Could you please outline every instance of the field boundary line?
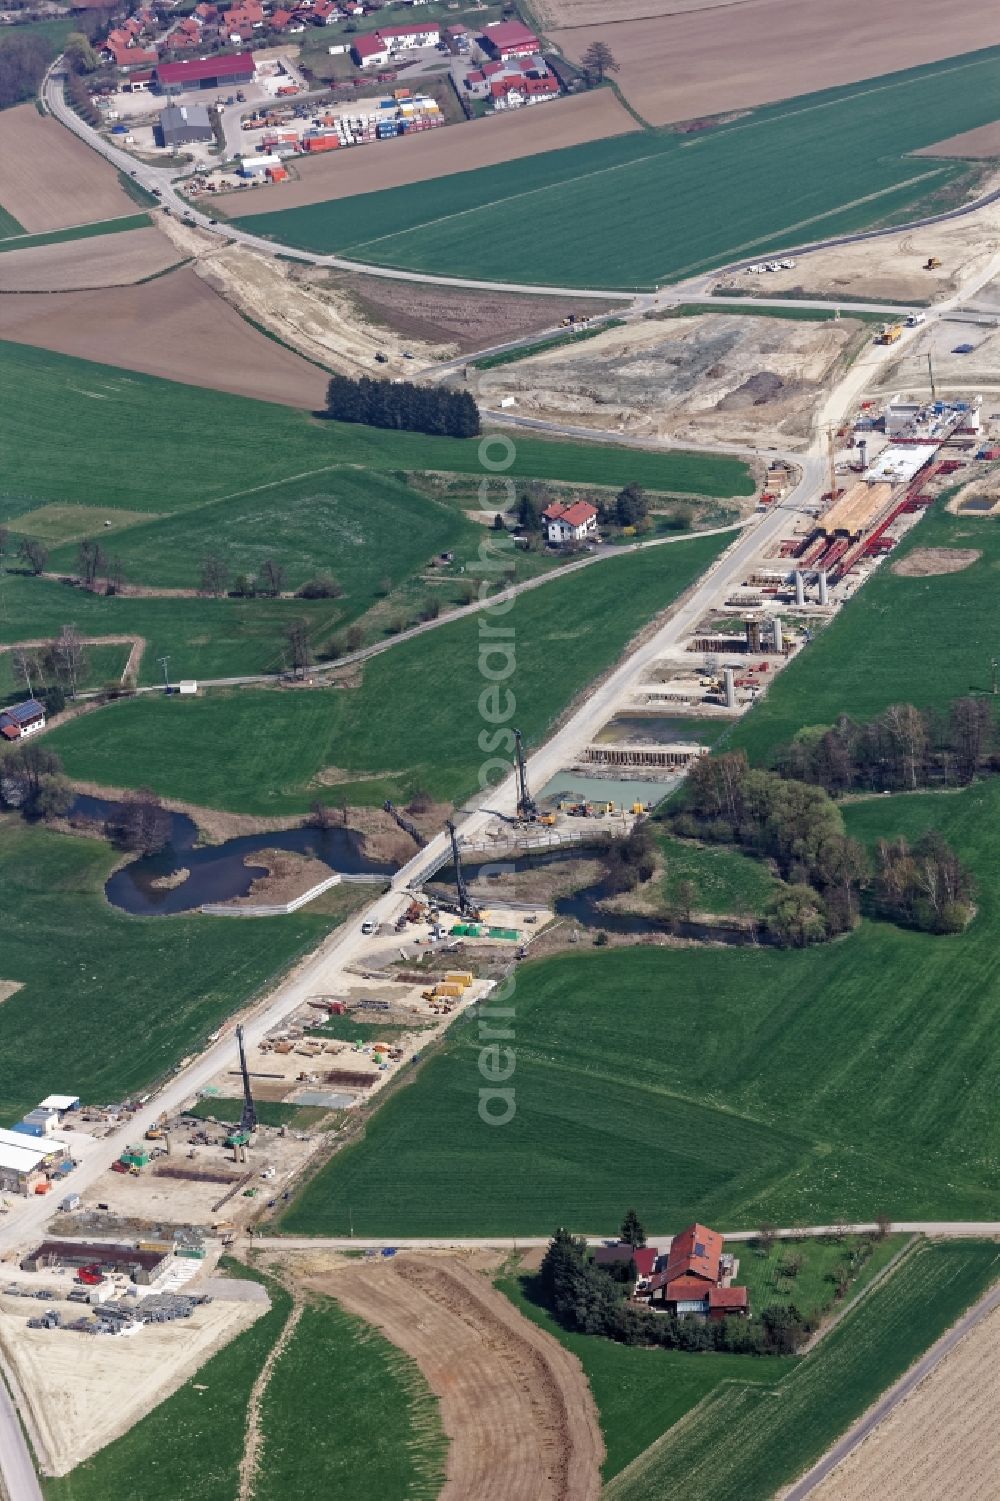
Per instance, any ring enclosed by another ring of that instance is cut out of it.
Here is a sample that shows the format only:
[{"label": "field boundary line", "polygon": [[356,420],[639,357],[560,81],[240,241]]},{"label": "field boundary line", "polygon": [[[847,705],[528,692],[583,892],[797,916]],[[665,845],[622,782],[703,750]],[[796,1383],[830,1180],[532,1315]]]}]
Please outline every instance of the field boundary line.
[{"label": "field boundary line", "polygon": [[883,1268],[864,1286],[857,1291],[800,1347],[799,1354],[805,1356],[809,1354],[838,1326],[845,1316],[862,1303],[872,1291],[880,1287],[899,1267],[903,1260],[908,1258],[922,1238],[918,1233],[913,1233],[907,1240],[893,1255]]},{"label": "field boundary line", "polygon": [[295,1302],[279,1335],[268,1354],[252,1388],[247,1410],[247,1432],[243,1457],[240,1463],[238,1501],[252,1501],[255,1491],[259,1465],[259,1459],[264,1440],[260,1430],[261,1414],[261,1405],[275,1367],[295,1331],[305,1309],[304,1302]]},{"label": "field boundary line", "polygon": [[632,159],[565,179],[557,183],[531,188],[492,199],[483,203],[429,220],[346,246],[339,252],[330,252],[335,258],[346,256],[355,251],[409,234],[426,230],[451,221],[541,194],[547,194],[555,190],[562,191],[578,183],[607,175],[655,160],[662,155],[667,155],[669,151],[665,148]]},{"label": "field boundary line", "polygon": [[[942,175],[941,168],[900,181],[853,200],[846,201],[832,208],[766,234],[734,247],[738,259],[740,252],[747,252],[758,246],[774,244],[779,238],[818,223],[854,208],[923,182],[930,178]],[[663,280],[681,279],[697,273],[706,264],[705,260],[688,264],[662,276]],[[946,165],[943,172],[950,170]],[[898,226],[902,230],[906,226]]]},{"label": "field boundary line", "polygon": [[1000,1306],[1000,1281],[995,1283],[883,1394],[799,1480],[782,1492],[782,1501],[803,1501],[893,1413],[982,1320]]}]

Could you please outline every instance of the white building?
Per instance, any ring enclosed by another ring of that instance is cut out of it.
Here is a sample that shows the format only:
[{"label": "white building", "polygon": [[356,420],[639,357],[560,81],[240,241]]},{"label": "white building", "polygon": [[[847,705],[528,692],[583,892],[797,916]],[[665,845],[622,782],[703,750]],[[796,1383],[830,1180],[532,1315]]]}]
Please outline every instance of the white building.
[{"label": "white building", "polygon": [[548,507],[542,514],[548,542],[555,544],[583,541],[597,535],[597,508],[588,502],[576,501],[568,505],[557,502]]}]

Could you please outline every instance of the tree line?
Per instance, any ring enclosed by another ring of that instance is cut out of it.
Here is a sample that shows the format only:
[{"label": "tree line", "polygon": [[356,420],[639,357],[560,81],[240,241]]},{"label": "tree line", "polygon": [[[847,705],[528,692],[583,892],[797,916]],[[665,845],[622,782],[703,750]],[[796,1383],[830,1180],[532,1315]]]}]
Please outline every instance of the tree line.
[{"label": "tree line", "polygon": [[411,382],[382,380],[365,377],[356,379],[336,374],[329,381],[325,416],[338,421],[459,438],[476,437],[481,431],[479,409],[471,394],[452,390],[445,386],[419,386]]},{"label": "tree line", "polygon": [[[65,774],[61,758],[37,739],[30,739],[0,753],[0,806],[19,810],[26,818],[51,821],[68,817],[77,795]],[[101,829],[104,835],[123,850],[144,855],[158,853],[170,841],[171,815],[151,788],[141,788],[125,794],[112,808]]]},{"label": "tree line", "polygon": [[765,917],[766,932],[778,945],[799,947],[826,940],[851,929],[859,920],[862,892],[870,892],[871,911],[908,926],[939,933],[959,932],[972,916],[973,879],[940,834],[928,835],[911,851],[905,841],[881,842],[873,871],[866,848],[846,833],[842,815],[826,789],[770,770],[752,769],[743,750],[702,758],[690,769],[680,810],[666,820],[677,836],[738,845],[757,857],[772,860],[783,882]]},{"label": "tree line", "polygon": [[834,795],[854,790],[881,791],[912,790],[922,786],[945,786],[970,783],[980,771],[1000,772],[1000,741],[993,701],[983,696],[966,695],[953,700],[945,710],[921,710],[908,703],[892,705],[870,721],[861,724],[844,715],[833,726],[805,729],[776,753],[775,762],[782,775],[821,786]]}]

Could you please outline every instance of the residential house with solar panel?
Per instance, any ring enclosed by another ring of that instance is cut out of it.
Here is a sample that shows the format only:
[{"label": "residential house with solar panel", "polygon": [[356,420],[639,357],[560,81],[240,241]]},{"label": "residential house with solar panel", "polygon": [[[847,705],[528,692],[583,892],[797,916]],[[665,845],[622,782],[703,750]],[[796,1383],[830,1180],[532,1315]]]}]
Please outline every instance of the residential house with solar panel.
[{"label": "residential house with solar panel", "polygon": [[669,1249],[665,1268],[654,1273],[647,1283],[651,1307],[680,1315],[693,1314],[712,1319],[750,1315],[749,1289],[732,1285],[739,1263],[732,1254],[724,1252],[722,1235],[696,1222],[674,1236]]},{"label": "residential house with solar panel", "polygon": [[41,703],[33,698],[0,711],[0,736],[7,741],[16,741],[42,730],[46,722],[46,711]]}]

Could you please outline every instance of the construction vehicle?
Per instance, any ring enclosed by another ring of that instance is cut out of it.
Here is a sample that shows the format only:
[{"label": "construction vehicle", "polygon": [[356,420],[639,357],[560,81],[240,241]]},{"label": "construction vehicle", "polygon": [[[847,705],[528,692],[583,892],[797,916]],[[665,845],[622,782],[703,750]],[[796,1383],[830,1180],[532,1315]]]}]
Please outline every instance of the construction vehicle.
[{"label": "construction vehicle", "polygon": [[935,256],[931,256],[926,261],[923,269],[930,270],[939,269],[942,264],[941,259]]},{"label": "construction vehicle", "polygon": [[882,325],[876,341],[881,345],[891,345],[898,341],[902,334],[904,328],[900,323]]}]

